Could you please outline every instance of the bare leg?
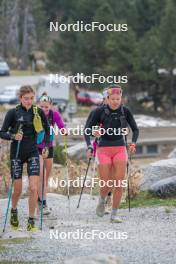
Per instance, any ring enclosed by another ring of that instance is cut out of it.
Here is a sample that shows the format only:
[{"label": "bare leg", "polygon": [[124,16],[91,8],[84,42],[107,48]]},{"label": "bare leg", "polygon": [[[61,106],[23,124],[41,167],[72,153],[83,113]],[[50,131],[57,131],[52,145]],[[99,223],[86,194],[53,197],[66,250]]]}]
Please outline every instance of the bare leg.
[{"label": "bare leg", "polygon": [[[110,181],[111,179],[112,181],[112,174],[111,176],[112,171],[112,169],[111,171],[112,165],[110,164],[101,164],[100,166],[99,164],[100,181],[100,194],[99,201],[97,206],[96,211],[97,216],[102,217],[104,216],[105,212],[105,199],[108,194],[110,191],[112,187],[109,185]],[[111,182],[111,183],[112,186],[113,182]]]},{"label": "bare leg", "polygon": [[13,188],[12,201],[12,208],[15,209],[17,208],[17,205],[21,195],[22,189],[22,179],[15,179],[13,184]]},{"label": "bare leg", "polygon": [[48,184],[49,177],[51,172],[53,163],[53,159],[51,158],[49,159],[47,159],[45,160],[46,174],[45,186],[44,191],[44,198],[46,201],[46,196]]},{"label": "bare leg", "polygon": [[[41,155],[40,154],[39,160],[40,158],[40,173],[39,178],[38,191],[38,195],[41,201],[42,199],[42,190],[43,176],[43,159]],[[46,188],[46,176],[44,179],[44,191]]]},{"label": "bare leg", "polygon": [[113,194],[113,203],[112,208],[115,209],[119,208],[120,203],[122,195],[123,189],[123,187],[121,187],[122,183],[122,180],[124,180],[126,171],[126,161],[123,161],[119,160],[121,161],[116,161],[114,164],[114,172],[113,176],[117,186],[119,185],[119,187],[114,187]]},{"label": "bare leg", "polygon": [[29,217],[34,218],[35,211],[37,204],[37,200],[38,196],[37,192],[38,188],[38,184],[39,176],[29,176]]},{"label": "bare leg", "polygon": [[112,180],[112,165],[110,164],[102,164],[98,166],[98,168],[100,176],[100,180],[104,181],[104,185],[105,185],[104,187],[100,187],[100,196],[103,198],[105,198],[109,192],[110,192],[112,188],[110,187],[108,187],[108,181],[111,180]]}]

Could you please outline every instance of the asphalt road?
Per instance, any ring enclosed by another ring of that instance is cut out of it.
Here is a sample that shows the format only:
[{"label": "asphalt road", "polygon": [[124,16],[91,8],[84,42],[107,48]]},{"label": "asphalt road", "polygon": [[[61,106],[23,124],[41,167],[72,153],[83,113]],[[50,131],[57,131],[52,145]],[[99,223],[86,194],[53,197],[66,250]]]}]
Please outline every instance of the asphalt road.
[{"label": "asphalt road", "polygon": [[26,85],[28,84],[33,85],[37,84],[39,80],[41,77],[41,75],[37,75],[39,76],[14,76],[4,77],[0,77],[0,93],[4,88],[5,86],[12,85]]}]

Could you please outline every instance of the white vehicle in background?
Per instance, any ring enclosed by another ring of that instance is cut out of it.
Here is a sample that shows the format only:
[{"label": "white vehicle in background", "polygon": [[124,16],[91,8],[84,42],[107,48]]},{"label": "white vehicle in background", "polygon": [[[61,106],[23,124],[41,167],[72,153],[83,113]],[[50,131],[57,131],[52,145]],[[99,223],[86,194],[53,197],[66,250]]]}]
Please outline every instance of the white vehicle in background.
[{"label": "white vehicle in background", "polygon": [[0,59],[0,76],[9,76],[10,74],[10,69],[7,63],[8,62],[2,61]]},{"label": "white vehicle in background", "polygon": [[0,104],[17,104],[18,102],[18,92],[21,86],[22,85],[11,85],[4,87],[3,91],[0,94]]},{"label": "white vehicle in background", "polygon": [[[57,106],[60,111],[63,112],[66,108],[69,101],[70,85],[68,82],[62,82],[60,81],[61,76],[60,75],[58,79],[57,77],[57,83],[54,78],[52,80],[50,75],[46,76],[43,76],[39,81],[39,83],[37,89],[37,98],[38,98],[45,92],[52,98],[53,104]],[[66,78],[65,75],[64,78]]]}]

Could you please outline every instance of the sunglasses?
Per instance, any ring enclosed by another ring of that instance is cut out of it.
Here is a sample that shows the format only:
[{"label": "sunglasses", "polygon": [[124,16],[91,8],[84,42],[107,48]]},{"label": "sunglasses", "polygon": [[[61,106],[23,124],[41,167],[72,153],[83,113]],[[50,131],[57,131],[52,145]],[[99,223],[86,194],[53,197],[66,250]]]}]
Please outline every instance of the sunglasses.
[{"label": "sunglasses", "polygon": [[47,102],[52,103],[52,99],[48,96],[46,95],[44,95],[40,97],[39,101],[42,102]]}]

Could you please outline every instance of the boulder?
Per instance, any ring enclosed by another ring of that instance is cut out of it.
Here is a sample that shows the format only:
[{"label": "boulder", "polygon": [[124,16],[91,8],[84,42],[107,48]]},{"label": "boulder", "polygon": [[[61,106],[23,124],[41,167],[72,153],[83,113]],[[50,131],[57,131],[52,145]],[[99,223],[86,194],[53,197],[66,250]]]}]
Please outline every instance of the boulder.
[{"label": "boulder", "polygon": [[78,160],[83,159],[81,160],[86,160],[86,153],[87,147],[85,142],[80,142],[82,143],[79,143],[73,146],[68,148],[67,150],[68,156],[72,159]]},{"label": "boulder", "polygon": [[173,150],[168,156],[169,159],[176,158],[176,148],[174,149]]},{"label": "boulder", "polygon": [[67,260],[63,263],[66,264],[73,264],[77,263],[82,264],[123,264],[121,260],[116,256],[111,256],[103,254],[99,254],[99,255],[88,256],[73,258],[69,260]]},{"label": "boulder", "polygon": [[154,183],[163,179],[171,177],[175,175],[176,167],[176,158],[174,159],[170,159],[162,160],[152,163],[144,168],[143,171],[143,177],[141,178],[140,185],[140,190],[143,191],[148,191]]},{"label": "boulder", "polygon": [[152,185],[149,191],[154,194],[160,197],[161,198],[176,197],[176,176],[172,176],[174,177],[170,177],[159,181]]}]

